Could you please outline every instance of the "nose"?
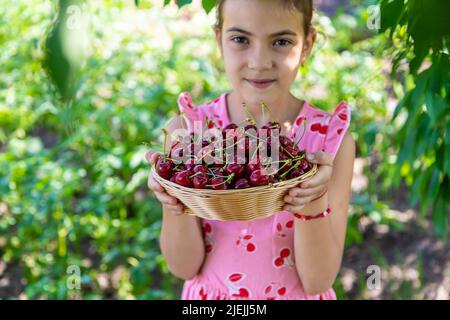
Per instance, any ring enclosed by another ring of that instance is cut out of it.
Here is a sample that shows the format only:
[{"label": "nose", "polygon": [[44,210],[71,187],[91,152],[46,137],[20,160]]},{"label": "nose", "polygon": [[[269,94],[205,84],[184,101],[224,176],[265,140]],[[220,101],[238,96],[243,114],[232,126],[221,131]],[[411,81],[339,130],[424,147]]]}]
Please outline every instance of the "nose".
[{"label": "nose", "polygon": [[264,70],[272,68],[273,64],[271,55],[269,50],[262,45],[255,45],[253,50],[250,53],[249,59],[248,62],[248,66],[250,69],[257,70]]}]

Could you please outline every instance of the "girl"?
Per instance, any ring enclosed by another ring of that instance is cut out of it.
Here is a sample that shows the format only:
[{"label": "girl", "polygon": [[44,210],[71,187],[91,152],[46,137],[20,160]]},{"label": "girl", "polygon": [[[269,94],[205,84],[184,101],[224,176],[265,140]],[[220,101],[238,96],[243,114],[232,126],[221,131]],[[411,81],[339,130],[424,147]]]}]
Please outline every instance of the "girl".
[{"label": "girl", "polygon": [[[248,117],[241,106],[245,101],[260,127],[264,122],[259,102],[264,101],[271,108],[273,117],[281,123],[292,123],[291,129],[283,126],[281,134],[295,137],[302,132],[302,120],[306,118],[307,129],[298,146],[316,157],[310,160],[319,164],[319,171],[313,178],[290,190],[286,196],[283,210],[268,218],[244,222],[209,221],[182,214],[183,206],[176,198],[170,197],[150,175],[148,186],[163,204],[163,220],[160,241],[161,249],[171,273],[186,280],[181,299],[336,299],[332,286],[339,270],[343,251],[355,151],[355,144],[348,130],[350,119],[350,108],[342,101],[331,115],[293,96],[289,89],[297,74],[298,68],[304,64],[314,44],[316,33],[311,24],[313,0],[219,0],[217,4],[218,21],[215,27],[215,34],[233,90],[204,105],[195,106],[188,93],[182,93],[178,100],[179,107],[185,116],[185,123],[191,130],[193,121],[204,121],[205,117],[212,117],[219,126],[224,127],[230,123],[241,123]],[[178,117],[167,130],[172,132],[183,125],[183,119]],[[157,154],[150,151],[146,156],[151,165],[155,163]]]}]

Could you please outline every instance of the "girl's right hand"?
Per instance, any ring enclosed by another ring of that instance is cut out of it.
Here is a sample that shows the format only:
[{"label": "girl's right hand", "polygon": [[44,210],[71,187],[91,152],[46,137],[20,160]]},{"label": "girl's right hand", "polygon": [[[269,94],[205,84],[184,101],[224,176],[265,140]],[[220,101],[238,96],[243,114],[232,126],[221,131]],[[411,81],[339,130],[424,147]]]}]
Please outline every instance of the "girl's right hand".
[{"label": "girl's right hand", "polygon": [[[184,214],[184,205],[176,198],[169,195],[161,185],[154,178],[150,172],[148,179],[148,186],[150,190],[152,190],[158,200],[172,212],[177,215],[181,215]],[[151,150],[146,153],[145,157],[149,164],[155,166],[159,155],[156,151]]]}]

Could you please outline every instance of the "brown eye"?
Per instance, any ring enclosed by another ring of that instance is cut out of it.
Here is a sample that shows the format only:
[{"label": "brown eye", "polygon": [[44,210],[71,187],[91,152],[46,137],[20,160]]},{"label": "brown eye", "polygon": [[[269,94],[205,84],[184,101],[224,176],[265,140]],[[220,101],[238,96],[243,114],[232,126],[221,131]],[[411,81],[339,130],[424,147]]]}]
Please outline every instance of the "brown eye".
[{"label": "brown eye", "polygon": [[244,37],[234,37],[230,40],[238,44],[242,44],[247,43],[247,39]]},{"label": "brown eye", "polygon": [[275,41],[275,45],[281,46],[283,47],[288,45],[291,44],[291,41],[290,41],[286,39],[280,39]]}]

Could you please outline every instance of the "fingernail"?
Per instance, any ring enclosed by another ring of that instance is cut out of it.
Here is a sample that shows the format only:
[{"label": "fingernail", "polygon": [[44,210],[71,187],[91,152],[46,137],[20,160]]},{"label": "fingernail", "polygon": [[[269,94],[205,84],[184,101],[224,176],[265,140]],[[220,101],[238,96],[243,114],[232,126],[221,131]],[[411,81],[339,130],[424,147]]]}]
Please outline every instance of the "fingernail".
[{"label": "fingernail", "polygon": [[308,153],[307,155],[307,159],[310,160],[314,160],[315,157],[314,154]]}]

